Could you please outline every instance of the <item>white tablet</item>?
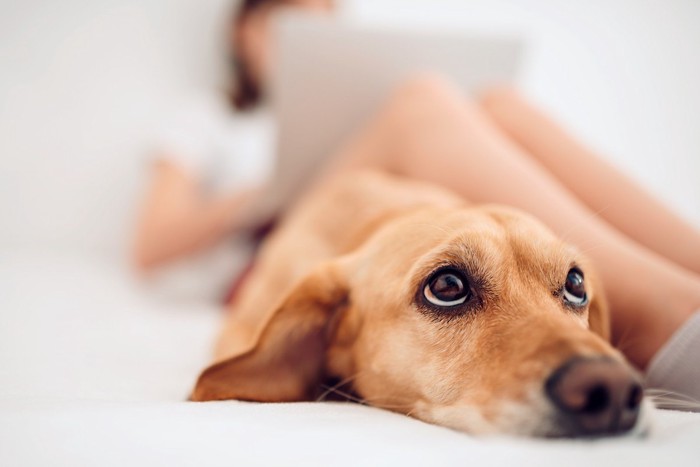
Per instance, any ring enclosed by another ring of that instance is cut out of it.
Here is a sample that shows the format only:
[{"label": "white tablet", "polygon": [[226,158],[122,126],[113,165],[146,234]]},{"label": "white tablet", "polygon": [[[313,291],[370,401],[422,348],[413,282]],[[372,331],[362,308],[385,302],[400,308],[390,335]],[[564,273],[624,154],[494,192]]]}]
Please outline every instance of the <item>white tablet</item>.
[{"label": "white tablet", "polygon": [[522,42],[514,37],[488,36],[458,31],[436,31],[359,25],[336,19],[290,14],[279,19],[275,31],[275,59],[270,87],[273,110],[278,123],[278,160],[269,188],[255,208],[255,217],[266,219],[281,211],[297,198],[317,172],[337,150],[339,146],[369,119],[396,86],[409,77],[424,72],[436,72],[448,76],[468,93],[488,85],[514,81],[523,47]]}]

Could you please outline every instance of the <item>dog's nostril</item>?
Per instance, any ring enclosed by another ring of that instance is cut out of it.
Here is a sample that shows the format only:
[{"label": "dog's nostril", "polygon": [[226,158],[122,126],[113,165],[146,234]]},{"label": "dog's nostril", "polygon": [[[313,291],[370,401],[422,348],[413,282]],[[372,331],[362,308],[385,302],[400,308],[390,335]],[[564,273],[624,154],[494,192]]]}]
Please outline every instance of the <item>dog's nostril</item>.
[{"label": "dog's nostril", "polygon": [[643,395],[643,390],[634,372],[624,364],[605,358],[585,358],[579,357],[568,361],[554,372],[546,381],[545,390],[548,397],[558,410],[558,416],[567,433],[574,435],[593,435],[619,433],[629,430],[636,424]]},{"label": "dog's nostril", "polygon": [[590,389],[587,395],[585,405],[582,407],[581,412],[593,415],[604,411],[610,406],[610,391],[603,385],[596,385]]},{"label": "dog's nostril", "polygon": [[631,388],[627,402],[626,408],[631,411],[635,411],[640,407],[643,396],[643,390],[640,384],[635,383]]}]

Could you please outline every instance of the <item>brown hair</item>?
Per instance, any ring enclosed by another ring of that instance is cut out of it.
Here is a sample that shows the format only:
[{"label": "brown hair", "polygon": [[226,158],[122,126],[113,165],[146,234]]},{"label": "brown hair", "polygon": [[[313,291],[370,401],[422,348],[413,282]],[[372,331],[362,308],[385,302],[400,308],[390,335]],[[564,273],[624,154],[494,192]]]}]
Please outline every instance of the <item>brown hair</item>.
[{"label": "brown hair", "polygon": [[[241,111],[249,110],[255,107],[261,100],[263,96],[263,91],[252,75],[248,64],[242,59],[238,44],[230,48],[230,58],[232,70],[232,85],[230,93],[230,100],[234,108]],[[233,15],[233,28],[240,28],[246,17],[256,10],[266,5],[270,5],[284,3],[285,0],[242,0]]]}]

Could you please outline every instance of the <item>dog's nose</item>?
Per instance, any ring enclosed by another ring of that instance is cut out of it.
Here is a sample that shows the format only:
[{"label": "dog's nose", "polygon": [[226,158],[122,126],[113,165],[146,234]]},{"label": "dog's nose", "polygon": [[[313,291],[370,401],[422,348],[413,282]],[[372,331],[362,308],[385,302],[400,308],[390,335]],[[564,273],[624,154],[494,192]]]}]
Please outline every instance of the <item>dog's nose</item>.
[{"label": "dog's nose", "polygon": [[564,423],[574,435],[597,435],[621,433],[632,429],[637,421],[643,396],[643,389],[637,376],[629,367],[612,359],[598,358],[583,358],[579,357],[569,360],[552,373],[546,382],[545,387],[547,395],[558,409]]}]

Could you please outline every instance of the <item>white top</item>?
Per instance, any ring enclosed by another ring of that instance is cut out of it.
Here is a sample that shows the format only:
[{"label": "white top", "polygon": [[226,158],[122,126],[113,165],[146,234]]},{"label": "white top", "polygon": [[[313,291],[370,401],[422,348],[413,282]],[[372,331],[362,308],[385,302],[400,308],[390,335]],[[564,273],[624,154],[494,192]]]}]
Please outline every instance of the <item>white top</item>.
[{"label": "white top", "polygon": [[[273,117],[265,109],[236,114],[221,95],[201,95],[187,100],[181,111],[174,114],[156,134],[154,153],[158,158],[166,158],[199,177],[202,183],[202,190],[208,194],[234,195],[235,191],[262,185],[270,176],[275,162],[276,127]],[[151,281],[157,291],[163,294],[169,299],[207,301],[220,300],[225,294],[235,277],[251,258],[251,247],[243,239],[232,236],[218,245],[193,257],[186,258],[156,274]]]},{"label": "white top", "polygon": [[276,134],[276,130],[273,117],[265,110],[259,110],[246,113],[237,113],[230,108],[223,96],[212,95],[195,97],[161,129],[156,140],[156,148],[158,156],[168,158],[201,177],[204,189],[219,193],[230,193],[264,183],[270,176],[274,162]]}]

